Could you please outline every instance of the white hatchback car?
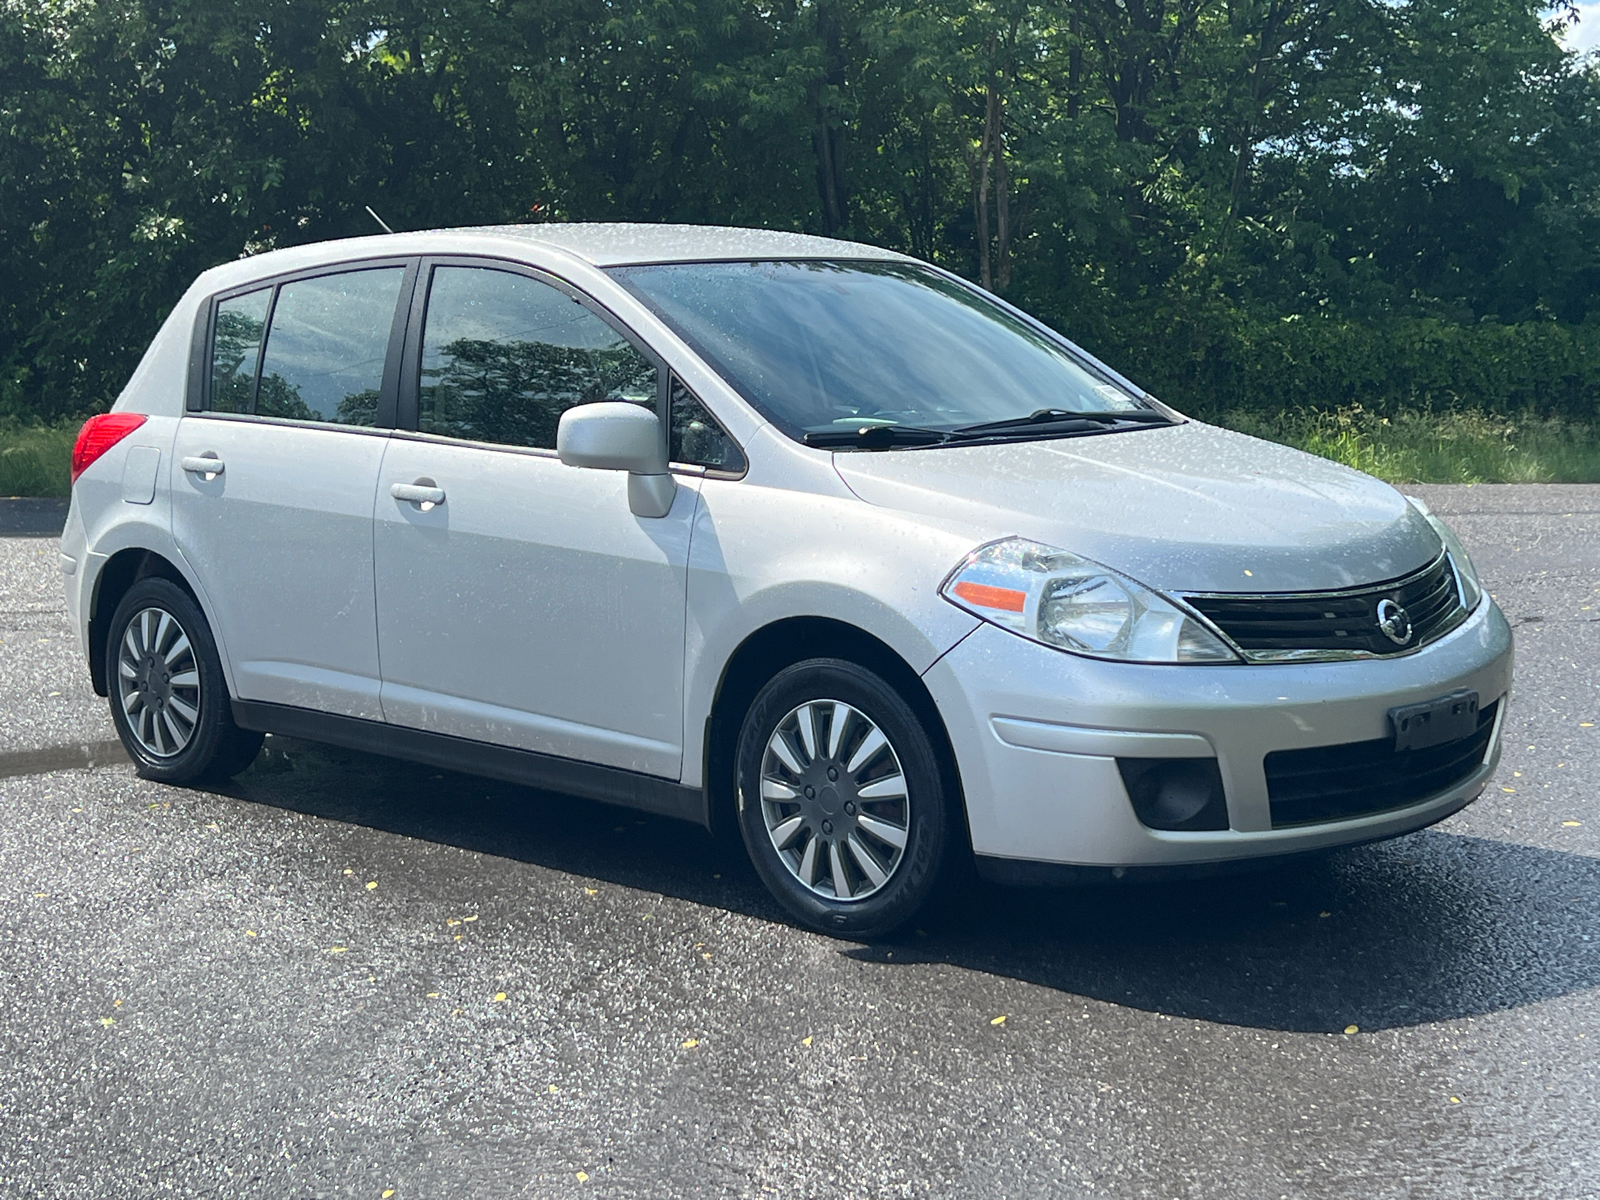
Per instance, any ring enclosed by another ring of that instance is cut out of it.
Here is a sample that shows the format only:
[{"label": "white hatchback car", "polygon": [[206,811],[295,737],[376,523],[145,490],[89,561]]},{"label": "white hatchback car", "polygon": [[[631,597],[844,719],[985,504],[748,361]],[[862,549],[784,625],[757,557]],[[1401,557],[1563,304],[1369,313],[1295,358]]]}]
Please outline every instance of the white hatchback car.
[{"label": "white hatchback car", "polygon": [[760,875],[798,920],[832,932],[878,935],[911,918],[952,856],[971,853],[987,877],[1025,881],[1287,854],[1404,834],[1458,811],[1482,790],[1496,764],[1513,659],[1510,631],[1455,537],[1417,501],[1336,464],[1186,419],[1034,319],[944,271],[888,251],[801,235],[683,226],[542,225],[426,232],[310,245],[233,262],[204,273],[174,309],[110,414],[89,420],[77,444],[61,566],[93,680],[141,774],[177,783],[238,772],[268,731],[356,747],[719,825],[736,823]]}]

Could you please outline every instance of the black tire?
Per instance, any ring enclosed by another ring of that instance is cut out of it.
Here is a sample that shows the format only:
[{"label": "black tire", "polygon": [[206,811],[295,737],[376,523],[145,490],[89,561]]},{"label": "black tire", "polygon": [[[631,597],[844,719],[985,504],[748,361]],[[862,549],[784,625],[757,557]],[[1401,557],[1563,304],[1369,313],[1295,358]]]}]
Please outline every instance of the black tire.
[{"label": "black tire", "polygon": [[[954,803],[931,738],[912,708],[888,682],[861,666],[840,659],[812,659],[783,669],[759,691],[743,719],[736,754],[736,797],[738,821],[747,852],[767,888],[799,922],[820,932],[861,939],[884,937],[910,922],[934,892],[950,844]],[[859,754],[874,725],[887,741],[887,750],[878,750],[850,772],[852,752]],[[870,790],[894,792],[897,766],[902,798],[869,799]],[[795,773],[774,743],[777,737],[803,770]],[[801,716],[811,723],[811,754],[800,728]],[[777,785],[775,801],[764,798],[763,780]],[[830,750],[834,721],[840,721],[839,746]],[[869,877],[869,871],[887,875],[881,882]],[[801,871],[811,871],[811,883],[803,882]],[[840,898],[841,877],[849,898]]]},{"label": "black tire", "polygon": [[108,627],[106,657],[110,708],[120,738],[141,777],[171,784],[227,779],[247,767],[258,753],[264,736],[238,728],[233,721],[227,688],[213,636],[201,610],[188,593],[167,578],[151,577],[136,581],[117,606]]}]

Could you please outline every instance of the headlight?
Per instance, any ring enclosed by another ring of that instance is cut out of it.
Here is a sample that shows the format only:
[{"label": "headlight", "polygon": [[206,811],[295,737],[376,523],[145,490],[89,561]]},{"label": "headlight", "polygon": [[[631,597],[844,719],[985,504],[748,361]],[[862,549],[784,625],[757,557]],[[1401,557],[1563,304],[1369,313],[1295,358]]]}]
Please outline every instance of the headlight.
[{"label": "headlight", "polygon": [[1199,619],[1159,594],[1120,573],[1070,553],[1019,537],[984,545],[968,556],[942,585],[941,596],[981,618],[1045,645],[1099,658],[1156,663],[1217,663],[1238,661],[1237,656]]},{"label": "headlight", "polygon": [[1407,500],[1425,519],[1439,536],[1452,565],[1463,605],[1469,613],[1475,610],[1483,593],[1481,584],[1475,568],[1465,548],[1453,530],[1433,513],[1427,504],[1419,498],[1407,496]]}]

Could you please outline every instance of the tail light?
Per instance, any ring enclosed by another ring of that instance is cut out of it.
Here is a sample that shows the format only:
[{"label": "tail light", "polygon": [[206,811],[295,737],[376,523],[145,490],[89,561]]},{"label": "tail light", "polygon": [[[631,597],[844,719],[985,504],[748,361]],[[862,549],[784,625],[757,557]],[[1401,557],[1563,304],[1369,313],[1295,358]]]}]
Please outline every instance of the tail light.
[{"label": "tail light", "polygon": [[84,471],[118,442],[145,423],[146,416],[136,413],[110,413],[91,417],[83,426],[77,438],[72,453],[70,479],[74,485]]}]

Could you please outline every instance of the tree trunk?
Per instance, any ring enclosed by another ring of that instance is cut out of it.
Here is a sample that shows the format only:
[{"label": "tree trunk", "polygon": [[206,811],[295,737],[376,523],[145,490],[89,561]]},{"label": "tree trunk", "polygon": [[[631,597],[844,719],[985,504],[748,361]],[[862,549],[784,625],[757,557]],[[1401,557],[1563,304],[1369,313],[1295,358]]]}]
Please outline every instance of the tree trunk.
[{"label": "tree trunk", "polygon": [[1068,95],[1067,111],[1069,119],[1077,119],[1081,110],[1082,76],[1083,58],[1081,35],[1080,3],[1075,1],[1072,5],[1069,20]]},{"label": "tree trunk", "polygon": [[828,236],[836,235],[849,226],[849,199],[844,180],[841,160],[843,149],[844,131],[839,127],[824,123],[813,131],[813,143],[817,161],[816,179],[821,206],[823,233]]},{"label": "tree trunk", "polygon": [[813,131],[813,144],[816,161],[816,177],[824,234],[833,236],[847,229],[850,223],[849,195],[843,168],[845,132],[832,103],[846,85],[847,77],[842,31],[831,4],[819,4],[818,9],[818,29],[823,43],[824,75],[814,100],[817,123]]}]

